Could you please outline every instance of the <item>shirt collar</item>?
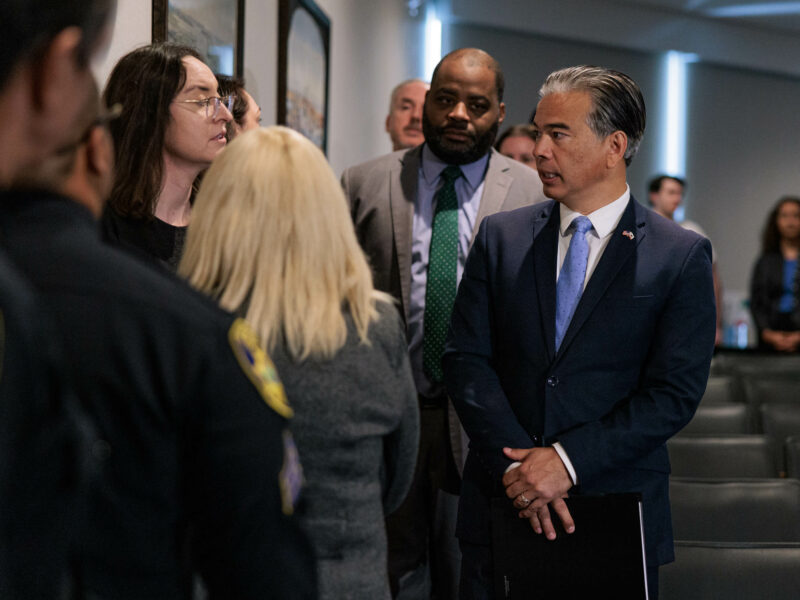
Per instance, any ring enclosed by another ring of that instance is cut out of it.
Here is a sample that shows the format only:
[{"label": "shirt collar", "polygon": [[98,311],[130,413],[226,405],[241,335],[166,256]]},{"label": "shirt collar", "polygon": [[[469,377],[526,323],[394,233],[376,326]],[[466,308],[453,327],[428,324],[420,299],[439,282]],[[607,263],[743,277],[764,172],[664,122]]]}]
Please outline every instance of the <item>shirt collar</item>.
[{"label": "shirt collar", "polygon": [[[422,171],[424,179],[428,185],[433,186],[443,170],[449,165],[436,156],[426,143],[423,147],[422,152]],[[458,165],[471,188],[476,189],[481,183],[484,177],[489,158],[489,153],[488,153],[472,163]]]},{"label": "shirt collar", "polygon": [[[602,239],[611,234],[619,223],[630,199],[630,189],[626,182],[626,190],[618,199],[586,215],[592,223],[595,232],[598,238]],[[559,203],[560,215],[560,230],[562,238],[565,234],[574,219],[581,214],[570,209],[564,203]]]}]

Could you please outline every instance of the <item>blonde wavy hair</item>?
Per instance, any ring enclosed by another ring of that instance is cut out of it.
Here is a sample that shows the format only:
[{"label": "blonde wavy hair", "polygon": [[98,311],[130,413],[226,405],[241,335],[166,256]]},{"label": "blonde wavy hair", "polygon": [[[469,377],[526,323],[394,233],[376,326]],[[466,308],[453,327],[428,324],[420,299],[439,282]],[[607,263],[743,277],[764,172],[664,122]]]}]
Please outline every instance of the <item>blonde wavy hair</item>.
[{"label": "blonde wavy hair", "polygon": [[342,188],[321,151],[303,136],[285,127],[275,126],[242,133],[218,156],[206,173],[194,204],[179,272],[192,286],[216,299],[224,309],[242,314],[257,331],[269,351],[284,342],[292,359],[330,358],[346,343],[347,327],[343,311],[349,311],[361,341],[368,344],[368,325],[377,318],[376,301],[392,301],[390,296],[374,290],[370,269],[357,241]]}]

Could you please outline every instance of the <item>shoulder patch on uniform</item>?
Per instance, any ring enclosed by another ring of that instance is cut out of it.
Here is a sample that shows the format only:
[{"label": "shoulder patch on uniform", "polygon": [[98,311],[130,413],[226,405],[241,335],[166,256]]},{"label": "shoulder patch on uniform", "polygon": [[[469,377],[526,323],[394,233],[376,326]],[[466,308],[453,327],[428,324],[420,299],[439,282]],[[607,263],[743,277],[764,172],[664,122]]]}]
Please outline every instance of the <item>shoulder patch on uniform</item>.
[{"label": "shoulder patch on uniform", "polygon": [[299,457],[298,451],[291,434],[288,430],[283,430],[283,448],[284,452],[283,463],[279,476],[279,482],[282,504],[282,512],[287,515],[293,514],[300,492],[303,482],[303,472]]},{"label": "shoulder patch on uniform", "polygon": [[258,390],[268,406],[280,415],[287,419],[292,418],[293,412],[287,401],[284,388],[278,376],[275,366],[265,351],[261,348],[257,334],[253,330],[243,319],[239,318],[234,321],[229,331],[229,340],[235,355],[241,367]]}]

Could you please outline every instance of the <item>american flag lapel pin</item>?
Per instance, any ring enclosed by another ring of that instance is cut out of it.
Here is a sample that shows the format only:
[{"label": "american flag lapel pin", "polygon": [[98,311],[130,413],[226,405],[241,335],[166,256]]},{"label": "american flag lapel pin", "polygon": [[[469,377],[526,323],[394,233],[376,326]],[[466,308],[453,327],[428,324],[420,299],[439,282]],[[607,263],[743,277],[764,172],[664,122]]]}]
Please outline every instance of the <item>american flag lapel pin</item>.
[{"label": "american flag lapel pin", "polygon": [[626,237],[630,240],[633,240],[634,238],[635,237],[633,232],[626,230],[625,229],[622,233],[622,235]]}]

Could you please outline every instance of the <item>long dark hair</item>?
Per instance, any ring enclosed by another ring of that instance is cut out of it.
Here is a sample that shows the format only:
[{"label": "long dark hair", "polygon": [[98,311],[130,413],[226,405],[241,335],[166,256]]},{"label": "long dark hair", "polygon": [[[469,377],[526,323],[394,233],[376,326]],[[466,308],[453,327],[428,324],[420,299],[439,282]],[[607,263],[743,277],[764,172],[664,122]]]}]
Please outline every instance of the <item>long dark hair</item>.
[{"label": "long dark hair", "polygon": [[108,107],[120,102],[123,108],[120,117],[109,124],[115,147],[116,168],[115,179],[109,204],[120,215],[138,218],[152,218],[161,189],[164,171],[163,151],[166,131],[170,121],[170,104],[186,82],[186,74],[182,59],[188,56],[201,60],[199,54],[190,47],[161,42],[137,49],[124,56],[117,64],[111,74],[104,93],[104,102]]},{"label": "long dark hair", "polygon": [[232,94],[236,96],[231,111],[235,123],[241,126],[244,118],[248,110],[249,105],[243,93],[245,87],[245,83],[243,79],[239,77],[220,74],[215,74],[219,87],[219,93],[221,97],[227,96]]},{"label": "long dark hair", "polygon": [[780,246],[781,236],[777,226],[778,213],[783,205],[789,203],[795,203],[800,209],[800,198],[793,196],[783,196],[778,201],[770,213],[766,222],[762,236],[762,252],[765,254],[781,252]]}]

